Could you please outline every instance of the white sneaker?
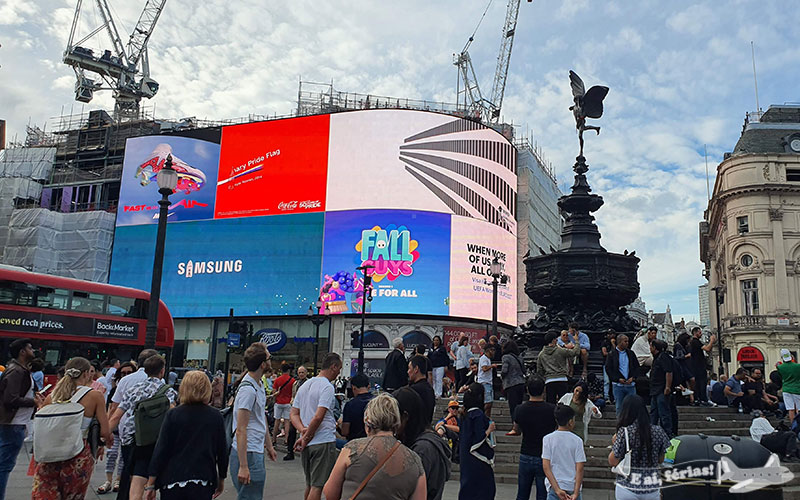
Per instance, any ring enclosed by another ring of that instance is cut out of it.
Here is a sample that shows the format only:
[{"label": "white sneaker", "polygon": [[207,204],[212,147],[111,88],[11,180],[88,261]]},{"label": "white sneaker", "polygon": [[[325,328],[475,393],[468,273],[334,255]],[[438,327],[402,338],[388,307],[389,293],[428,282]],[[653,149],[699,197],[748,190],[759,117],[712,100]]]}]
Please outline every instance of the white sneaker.
[{"label": "white sneaker", "polygon": [[693,391],[689,389],[685,389],[682,391],[682,395],[684,396],[688,396],[694,394],[694,391]]}]

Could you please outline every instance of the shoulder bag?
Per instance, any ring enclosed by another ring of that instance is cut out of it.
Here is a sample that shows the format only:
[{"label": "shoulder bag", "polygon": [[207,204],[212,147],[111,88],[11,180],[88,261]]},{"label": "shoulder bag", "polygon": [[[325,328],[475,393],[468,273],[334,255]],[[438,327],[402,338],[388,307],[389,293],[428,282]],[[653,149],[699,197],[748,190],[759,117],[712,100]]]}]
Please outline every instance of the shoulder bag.
[{"label": "shoulder bag", "polygon": [[373,469],[365,478],[361,483],[349,500],[356,500],[356,499],[372,478],[385,464],[391,457],[400,446],[401,444],[399,440],[396,443],[386,455]]},{"label": "shoulder bag", "polygon": [[629,439],[628,429],[624,428],[625,437],[626,445],[626,452],[624,457],[617,465],[612,468],[612,472],[625,478],[629,477],[631,470],[631,455],[632,451],[630,446]]}]

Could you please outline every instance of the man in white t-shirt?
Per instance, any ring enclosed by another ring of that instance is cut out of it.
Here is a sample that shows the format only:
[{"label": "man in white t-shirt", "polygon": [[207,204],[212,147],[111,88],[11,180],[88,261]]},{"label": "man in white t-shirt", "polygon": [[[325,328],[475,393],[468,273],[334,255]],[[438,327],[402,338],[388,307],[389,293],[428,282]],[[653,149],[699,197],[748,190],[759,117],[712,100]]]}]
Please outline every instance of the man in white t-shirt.
[{"label": "man in white t-shirt", "polygon": [[494,396],[493,392],[492,369],[499,366],[490,362],[494,354],[495,348],[492,344],[486,346],[483,354],[479,360],[479,367],[478,374],[476,378],[477,383],[480,383],[484,388],[484,412],[487,417],[491,417],[491,412]]},{"label": "man in white t-shirt", "polygon": [[335,390],[331,382],[337,378],[342,368],[342,360],[337,353],[328,353],[324,360],[319,375],[309,380],[297,391],[291,411],[291,423],[301,435],[295,446],[295,452],[302,452],[301,459],[305,475],[306,485],[304,500],[320,500],[323,486],[330,475],[337,458],[335,439],[336,422],[333,415],[335,404]]},{"label": "man in white t-shirt", "polygon": [[546,479],[545,483],[548,491],[548,499],[579,498],[583,480],[584,466],[586,461],[583,440],[572,432],[575,424],[575,413],[573,409],[560,403],[555,410],[555,418],[559,429],[543,437],[542,452],[542,464]]},{"label": "man in white t-shirt", "polygon": [[[108,415],[113,416],[119,405],[134,386],[149,379],[144,368],[144,362],[152,356],[158,355],[158,352],[152,349],[144,349],[139,354],[137,358],[137,371],[120,379],[115,392],[111,399],[111,404],[109,408]],[[122,473],[119,480],[120,481],[119,492],[117,496],[117,500],[128,500],[131,480],[131,456],[134,451],[135,446],[132,444],[125,445],[121,444],[120,449],[120,453],[123,460],[123,466]],[[127,412],[125,412],[119,422],[118,426],[120,430],[126,428],[126,422],[129,417]]]},{"label": "man in white t-shirt", "polygon": [[263,343],[254,343],[244,352],[244,362],[248,371],[242,378],[236,392],[233,411],[234,415],[232,430],[235,434],[230,455],[230,475],[239,498],[251,500],[263,498],[266,475],[264,460],[265,446],[272,462],[276,460],[276,453],[271,439],[266,439],[267,425],[265,409],[267,397],[262,382],[262,376],[271,365],[269,353]]}]

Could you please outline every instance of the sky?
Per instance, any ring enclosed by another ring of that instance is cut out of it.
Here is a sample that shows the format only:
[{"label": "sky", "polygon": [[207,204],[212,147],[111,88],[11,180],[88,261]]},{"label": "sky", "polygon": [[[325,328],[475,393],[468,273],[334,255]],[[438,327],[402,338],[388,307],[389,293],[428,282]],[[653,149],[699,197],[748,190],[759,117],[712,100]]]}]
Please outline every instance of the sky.
[{"label": "sky", "polygon": [[[792,0],[671,1],[522,0],[502,113],[505,121],[517,125],[518,135],[531,134],[555,169],[563,192],[572,184],[571,166],[579,148],[572,119],[568,70],[575,70],[589,86],[597,84],[610,86],[599,137],[587,132],[585,154],[590,167],[588,178],[594,192],[603,196],[606,204],[596,215],[605,248],[613,252],[637,251],[642,298],[649,309],[662,313],[669,304],[675,321],[698,317],[697,286],[704,283],[699,255],[698,224],[707,205],[706,154],[711,178],[725,153],[732,150],[740,134],[746,111],[756,111],[751,40],[754,44],[760,107],[800,100],[800,29]],[[295,108],[298,80],[333,82],[336,90],[454,102],[457,77],[452,55],[462,49],[487,7],[488,0],[407,0],[396,2],[294,0],[290,2],[168,0],[149,44],[151,74],[162,86],[152,101],[157,117],[223,119],[258,114],[288,114]],[[8,138],[22,140],[27,123],[42,126],[58,114],[98,108],[114,109],[110,93],[98,93],[86,108],[73,100],[74,74],[60,61],[72,23],[76,0],[0,0],[0,117],[8,122]],[[492,1],[469,49],[484,94],[490,93],[506,6],[503,0]],[[124,41],[135,24],[145,1],[108,0]],[[78,31],[85,34],[98,18],[95,2],[85,1]],[[97,36],[93,45],[109,47],[106,37]]]}]

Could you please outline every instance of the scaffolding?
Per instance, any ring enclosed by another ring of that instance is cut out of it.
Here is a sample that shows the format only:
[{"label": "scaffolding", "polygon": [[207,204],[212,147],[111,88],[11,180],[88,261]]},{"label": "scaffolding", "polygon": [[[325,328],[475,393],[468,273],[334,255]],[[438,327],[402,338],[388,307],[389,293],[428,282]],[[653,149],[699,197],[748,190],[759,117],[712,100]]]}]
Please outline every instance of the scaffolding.
[{"label": "scaffolding", "polygon": [[545,158],[542,148],[538,144],[532,137],[521,136],[514,139],[513,143],[515,148],[519,151],[528,151],[535,157],[536,161],[543,173],[545,173],[556,186],[558,184],[555,170],[552,163]]},{"label": "scaffolding", "polygon": [[305,82],[301,80],[299,82],[296,115],[301,116],[356,110],[377,109],[405,109],[431,111],[444,113],[463,118],[468,118],[467,108],[454,103],[449,103],[425,100],[391,97],[340,91],[334,89],[333,82],[329,83]]}]

